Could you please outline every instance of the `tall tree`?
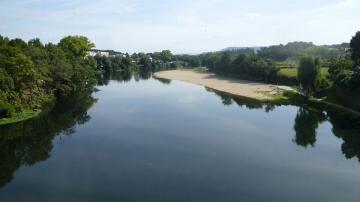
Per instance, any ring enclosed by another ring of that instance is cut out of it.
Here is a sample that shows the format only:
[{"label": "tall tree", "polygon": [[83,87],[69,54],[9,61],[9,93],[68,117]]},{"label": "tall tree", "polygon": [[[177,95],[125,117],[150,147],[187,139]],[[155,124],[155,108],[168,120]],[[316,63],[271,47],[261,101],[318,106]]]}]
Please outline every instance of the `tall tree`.
[{"label": "tall tree", "polygon": [[352,60],[354,61],[356,65],[360,65],[360,31],[358,32],[357,32],[353,38],[352,38],[350,43],[351,53]]},{"label": "tall tree", "polygon": [[315,90],[315,83],[319,73],[319,60],[318,58],[310,57],[305,57],[301,58],[300,63],[298,69],[298,79],[300,87],[301,92],[306,96],[310,96]]},{"label": "tall tree", "polygon": [[85,57],[88,51],[90,51],[94,46],[94,44],[89,41],[87,37],[81,36],[68,36],[60,40],[59,46],[64,50],[69,53],[69,55],[77,57]]}]

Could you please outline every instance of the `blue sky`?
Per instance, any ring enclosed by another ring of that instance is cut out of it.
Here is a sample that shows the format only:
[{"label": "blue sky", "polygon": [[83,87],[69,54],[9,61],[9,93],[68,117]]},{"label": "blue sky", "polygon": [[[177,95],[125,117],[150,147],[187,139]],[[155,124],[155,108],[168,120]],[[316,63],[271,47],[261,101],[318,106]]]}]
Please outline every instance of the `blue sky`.
[{"label": "blue sky", "polygon": [[28,40],[37,37],[46,42],[58,42],[64,35],[85,35],[101,49],[112,49],[124,52],[150,52],[169,49],[176,53],[197,53],[218,50],[230,46],[259,46],[286,43],[290,41],[312,41],[317,44],[328,44],[348,42],[355,32],[360,30],[360,0],[181,0],[104,0],[98,1],[74,0],[0,0],[0,34],[11,38],[18,37]]}]

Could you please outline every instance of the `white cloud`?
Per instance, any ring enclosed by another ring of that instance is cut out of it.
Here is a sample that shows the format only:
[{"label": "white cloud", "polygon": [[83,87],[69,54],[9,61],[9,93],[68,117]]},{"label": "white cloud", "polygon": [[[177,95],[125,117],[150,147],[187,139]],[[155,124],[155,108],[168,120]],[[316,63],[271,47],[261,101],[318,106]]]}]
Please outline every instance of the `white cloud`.
[{"label": "white cloud", "polygon": [[185,25],[200,25],[202,23],[200,19],[192,15],[180,15],[182,16],[178,16],[177,19],[178,22]]},{"label": "white cloud", "polygon": [[263,15],[263,13],[259,12],[251,12],[249,13],[245,13],[244,15],[245,17],[254,18],[259,17]]},{"label": "white cloud", "polygon": [[338,43],[349,40],[352,35],[360,28],[360,0],[306,0],[297,2],[295,8],[290,1],[278,0],[278,4],[260,0],[203,0],[195,1],[187,0],[179,1],[119,0],[110,0],[89,2],[84,0],[68,0],[60,1],[37,0],[23,1],[13,0],[0,2],[0,13],[2,34],[12,37],[22,37],[26,39],[39,37],[46,41],[55,41],[66,35],[73,34],[87,35],[100,48],[113,49],[130,52],[137,51],[150,52],[165,49],[170,49],[178,53],[189,53],[218,50],[228,46],[255,46],[275,44],[296,40],[313,41],[317,43]]}]

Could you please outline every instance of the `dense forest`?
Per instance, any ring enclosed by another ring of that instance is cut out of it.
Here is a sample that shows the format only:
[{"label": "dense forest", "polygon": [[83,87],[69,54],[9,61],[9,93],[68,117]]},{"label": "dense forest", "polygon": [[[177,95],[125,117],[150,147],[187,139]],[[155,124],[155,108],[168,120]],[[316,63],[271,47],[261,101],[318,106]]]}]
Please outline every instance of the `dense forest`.
[{"label": "dense forest", "polygon": [[94,45],[86,37],[78,36],[69,36],[64,38],[57,44],[48,43],[44,45],[39,39],[35,39],[25,42],[20,39],[10,39],[0,36],[0,118],[16,116],[14,115],[27,111],[32,112],[43,108],[58,99],[60,99],[79,91],[91,90],[96,83],[97,76],[100,72],[96,65],[96,61],[92,58],[86,57],[87,53]]}]

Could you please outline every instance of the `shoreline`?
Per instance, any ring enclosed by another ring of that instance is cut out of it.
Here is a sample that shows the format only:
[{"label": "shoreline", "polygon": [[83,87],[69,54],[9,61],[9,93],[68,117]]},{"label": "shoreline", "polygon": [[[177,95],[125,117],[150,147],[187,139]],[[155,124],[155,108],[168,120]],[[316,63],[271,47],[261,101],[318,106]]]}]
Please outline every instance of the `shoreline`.
[{"label": "shoreline", "polygon": [[38,117],[42,111],[43,110],[37,110],[33,111],[29,110],[25,110],[18,113],[14,116],[13,117],[5,118],[0,119],[0,126],[3,126],[17,123],[32,119]]},{"label": "shoreline", "polygon": [[[245,98],[251,100],[262,102],[281,103],[287,103],[292,100],[296,102],[299,98],[298,92],[291,88],[287,86],[275,85],[251,81],[244,80],[225,77],[216,75],[212,73],[204,72],[196,72],[192,70],[171,70],[169,71],[162,71],[154,73],[154,77],[163,79],[172,80],[176,80],[191,83],[197,85],[199,85],[234,96]],[[335,108],[339,110],[342,110],[360,117],[360,112],[352,109],[346,106],[341,105],[323,100],[314,98],[310,98],[309,100],[313,105],[320,104],[331,108]],[[285,93],[290,93],[290,95],[286,95]]]},{"label": "shoreline", "polygon": [[233,95],[252,99],[260,101],[271,101],[278,100],[280,95],[281,97],[284,91],[293,90],[287,86],[280,86],[251,81],[244,80],[224,77],[216,75],[212,73],[203,73],[197,72],[190,70],[171,70],[169,71],[162,71],[154,73],[154,77],[159,78],[165,79],[176,80],[190,83],[206,87],[223,92]]}]

